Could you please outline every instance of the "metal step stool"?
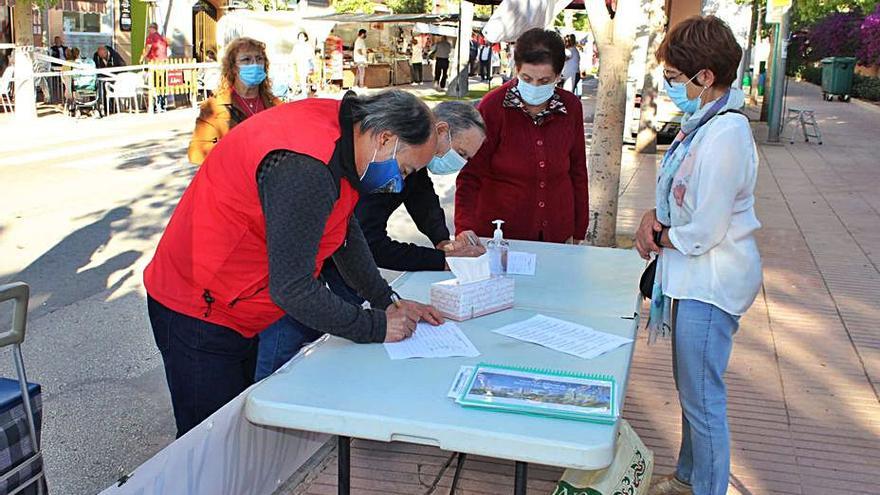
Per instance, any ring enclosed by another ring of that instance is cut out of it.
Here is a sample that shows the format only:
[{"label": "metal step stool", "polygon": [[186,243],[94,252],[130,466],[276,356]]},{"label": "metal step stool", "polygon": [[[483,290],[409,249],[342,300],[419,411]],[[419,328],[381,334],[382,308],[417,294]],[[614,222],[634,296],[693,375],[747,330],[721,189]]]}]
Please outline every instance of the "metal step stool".
[{"label": "metal step stool", "polygon": [[790,139],[790,143],[794,144],[796,131],[799,123],[805,142],[809,143],[811,138],[815,138],[820,146],[822,143],[822,136],[818,124],[815,119],[814,110],[810,109],[789,108],[786,119],[785,126],[792,124]]}]

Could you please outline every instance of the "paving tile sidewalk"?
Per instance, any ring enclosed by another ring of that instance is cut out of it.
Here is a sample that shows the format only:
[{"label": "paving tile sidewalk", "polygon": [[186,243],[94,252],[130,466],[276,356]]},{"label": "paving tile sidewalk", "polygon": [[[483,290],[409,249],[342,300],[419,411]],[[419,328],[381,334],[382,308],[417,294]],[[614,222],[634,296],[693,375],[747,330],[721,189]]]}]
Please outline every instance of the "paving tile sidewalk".
[{"label": "paving tile sidewalk", "polygon": [[[753,307],[743,318],[728,374],[730,423],[732,435],[732,473],[728,493],[748,495],[779,494],[876,494],[880,485],[880,332],[876,330],[880,314],[880,142],[880,111],[863,105],[823,102],[816,87],[792,83],[788,105],[815,109],[825,144],[765,145],[766,125],[754,124],[761,160],[757,199],[758,214],[764,226],[757,236],[764,261],[764,287]],[[643,335],[639,335],[624,415],[656,455],[656,474],[672,472],[677,452],[680,411],[672,379],[669,344],[662,343],[648,348]],[[421,446],[355,441],[353,451],[353,492],[359,494],[398,493],[448,493],[455,465],[452,453]],[[624,162],[619,232],[625,235],[633,232],[641,212],[653,203],[654,159],[628,155]],[[458,494],[511,493],[513,464],[492,459],[468,458]],[[335,494],[336,464],[332,451],[291,493]],[[530,471],[529,492],[550,494],[561,469],[537,466]]]}]

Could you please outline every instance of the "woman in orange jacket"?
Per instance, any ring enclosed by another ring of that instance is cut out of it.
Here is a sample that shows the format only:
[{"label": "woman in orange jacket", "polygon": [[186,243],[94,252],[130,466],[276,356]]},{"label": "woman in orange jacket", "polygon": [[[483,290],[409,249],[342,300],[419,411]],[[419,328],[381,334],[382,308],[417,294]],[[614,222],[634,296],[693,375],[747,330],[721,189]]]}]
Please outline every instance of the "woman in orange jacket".
[{"label": "woman in orange jacket", "polygon": [[220,85],[214,95],[203,103],[188,150],[189,162],[200,165],[217,142],[235,126],[256,113],[281,103],[272,93],[271,84],[267,76],[269,64],[264,43],[243,36],[230,42],[226,49],[222,62]]}]

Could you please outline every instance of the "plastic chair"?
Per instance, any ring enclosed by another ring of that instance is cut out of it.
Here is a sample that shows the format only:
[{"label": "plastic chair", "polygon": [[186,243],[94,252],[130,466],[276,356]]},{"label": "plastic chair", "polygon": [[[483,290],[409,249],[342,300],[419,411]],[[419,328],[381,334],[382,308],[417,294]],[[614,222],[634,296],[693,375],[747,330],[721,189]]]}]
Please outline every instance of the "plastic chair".
[{"label": "plastic chair", "polygon": [[0,77],[0,105],[4,110],[6,112],[10,112],[14,109],[11,96],[14,77],[14,66],[8,66]]},{"label": "plastic chair", "polygon": [[[0,476],[0,481],[5,485],[13,477],[30,474],[28,478],[20,482],[17,487],[6,493],[12,495],[36,484],[38,494],[42,495],[46,493],[45,484],[45,476],[43,458],[37,434],[36,419],[34,412],[35,407],[32,403],[31,394],[39,390],[39,385],[28,384],[21,348],[25,335],[28,302],[29,298],[29,286],[22,282],[17,282],[0,286],[0,303],[10,300],[14,301],[14,307],[12,329],[0,332],[0,347],[12,346],[13,355],[19,389],[17,398],[13,397],[16,401],[20,400],[23,405],[26,416],[27,433],[33,451],[25,456],[22,460],[13,460],[19,463],[8,471]],[[9,387],[0,386],[1,390]],[[7,383],[13,380],[3,380]]]},{"label": "plastic chair", "polygon": [[139,113],[138,96],[138,89],[142,87],[142,76],[138,73],[120,73],[112,79],[105,82],[105,97],[108,103],[114,99],[118,110],[120,108],[119,101],[124,100],[129,110],[133,107]]},{"label": "plastic chair", "polygon": [[199,70],[197,80],[199,93],[203,99],[207,99],[211,93],[215,92],[219,85],[221,76],[221,72],[219,68],[206,68]]}]

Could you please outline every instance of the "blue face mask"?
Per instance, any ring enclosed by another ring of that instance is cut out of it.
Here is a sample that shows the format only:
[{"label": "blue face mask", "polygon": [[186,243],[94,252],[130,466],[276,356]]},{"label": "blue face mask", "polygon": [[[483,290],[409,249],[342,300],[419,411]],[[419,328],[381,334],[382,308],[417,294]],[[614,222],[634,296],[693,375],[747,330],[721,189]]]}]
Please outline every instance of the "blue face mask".
[{"label": "blue face mask", "polygon": [[378,150],[374,151],[373,159],[368,165],[366,170],[360,180],[360,185],[362,190],[368,193],[400,193],[403,188],[403,178],[400,172],[399,165],[396,156],[399,141],[398,139],[395,143],[393,152],[391,158],[383,161],[375,161]]},{"label": "blue face mask", "polygon": [[551,98],[555,90],[555,84],[552,83],[538,86],[530,84],[520,79],[518,83],[517,87],[521,96],[526,104],[535,106],[543,104]]},{"label": "blue face mask", "polygon": [[[690,99],[687,95],[687,85],[697,77],[699,73],[684,83],[676,82],[671,82],[664,76],[664,88],[667,94],[674,104],[680,108],[685,114],[693,114],[698,111],[702,103],[700,98],[703,91],[696,98]],[[705,86],[702,90],[705,91]]]},{"label": "blue face mask", "polygon": [[431,173],[439,175],[445,175],[455,173],[461,170],[467,162],[452,146],[451,132],[450,131],[449,138],[450,149],[441,157],[433,157],[431,161],[428,165],[428,168]]},{"label": "blue face mask", "polygon": [[248,87],[252,87],[260,85],[265,80],[267,76],[265,68],[262,64],[249,64],[247,65],[240,65],[238,71],[240,80]]}]

